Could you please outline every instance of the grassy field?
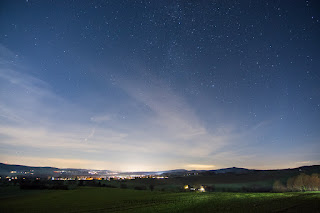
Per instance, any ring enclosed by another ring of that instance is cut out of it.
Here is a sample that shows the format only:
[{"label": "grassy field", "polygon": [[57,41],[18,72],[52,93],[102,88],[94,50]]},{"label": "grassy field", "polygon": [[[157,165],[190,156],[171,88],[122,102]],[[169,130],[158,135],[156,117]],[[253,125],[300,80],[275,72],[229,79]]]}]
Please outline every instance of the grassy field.
[{"label": "grassy field", "polygon": [[0,194],[0,212],[320,212],[320,192],[315,192],[311,193],[307,192],[301,193],[233,193],[225,192],[203,193],[193,193],[189,192],[179,193],[140,191],[136,190],[124,189],[89,187],[83,187],[73,190],[32,190],[24,191],[12,188],[1,189]]}]

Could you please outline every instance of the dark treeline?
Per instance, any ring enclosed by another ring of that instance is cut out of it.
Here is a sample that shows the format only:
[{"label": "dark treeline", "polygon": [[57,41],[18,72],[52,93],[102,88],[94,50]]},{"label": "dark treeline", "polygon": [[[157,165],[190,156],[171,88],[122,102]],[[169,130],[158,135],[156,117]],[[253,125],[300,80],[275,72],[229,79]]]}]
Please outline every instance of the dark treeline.
[{"label": "dark treeline", "polygon": [[[205,184],[207,179],[202,180],[200,176],[197,181],[190,181],[190,179],[185,177],[179,177],[159,180],[150,178],[144,178],[128,180],[76,180],[53,180],[46,178],[24,178],[8,180],[9,179],[0,179],[0,186],[17,186],[24,190],[33,190],[31,189],[40,190],[46,189],[57,190],[68,190],[83,186],[98,187],[119,188],[123,189],[146,190],[154,191],[187,192],[197,191],[200,187],[204,188],[206,192],[276,192],[311,191],[316,191],[320,190],[320,178],[318,173],[312,174],[306,174],[302,173],[297,175],[276,180],[268,180],[257,182],[250,182],[252,181],[237,183],[235,178],[235,183],[216,183],[212,182]],[[188,185],[188,189],[183,188]]]},{"label": "dark treeline", "polygon": [[284,183],[278,180],[274,182],[273,189],[274,192],[301,191],[318,191],[320,188],[320,179],[319,174],[314,174],[310,175],[304,174],[300,174],[300,175],[287,179],[286,183]]},{"label": "dark treeline", "polygon": [[[48,189],[53,190],[68,190],[83,186],[96,187],[119,188],[123,189],[146,190],[154,191],[187,192],[185,191],[193,192],[190,190],[185,190],[183,181],[180,183],[161,182],[156,181],[151,179],[135,180],[73,180],[63,180],[33,179],[23,179],[13,180],[9,182],[2,181],[2,186],[19,186],[23,190],[44,190]],[[219,185],[209,184],[211,185],[202,185],[205,189],[206,192],[270,192],[272,189],[272,184],[270,187],[266,186],[262,186],[258,184],[248,184],[248,185],[236,188],[228,185],[221,186]],[[194,185],[190,184],[191,187],[199,188],[201,184],[196,184]]]}]

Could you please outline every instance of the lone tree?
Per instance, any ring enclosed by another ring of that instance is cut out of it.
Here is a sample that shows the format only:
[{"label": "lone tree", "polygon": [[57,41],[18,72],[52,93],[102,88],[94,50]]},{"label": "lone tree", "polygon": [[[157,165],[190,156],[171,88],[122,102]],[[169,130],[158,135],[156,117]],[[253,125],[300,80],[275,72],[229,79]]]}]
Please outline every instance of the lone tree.
[{"label": "lone tree", "polygon": [[285,192],[286,191],[286,187],[278,180],[276,180],[273,185],[273,191],[276,192]]},{"label": "lone tree", "polygon": [[151,184],[150,183],[149,188],[152,192],[154,190],[154,186],[155,185]]},{"label": "lone tree", "polygon": [[311,190],[315,191],[320,190],[320,179],[318,174],[312,174],[310,178],[311,188]]}]

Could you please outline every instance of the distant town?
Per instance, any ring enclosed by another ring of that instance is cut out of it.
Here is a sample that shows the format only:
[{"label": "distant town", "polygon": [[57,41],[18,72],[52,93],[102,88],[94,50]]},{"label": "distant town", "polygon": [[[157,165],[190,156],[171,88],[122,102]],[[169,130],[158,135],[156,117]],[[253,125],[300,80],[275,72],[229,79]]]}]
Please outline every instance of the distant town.
[{"label": "distant town", "polygon": [[306,166],[292,169],[272,170],[253,170],[234,167],[215,170],[187,170],[181,169],[164,171],[146,172],[117,172],[109,170],[68,169],[63,169],[51,167],[34,167],[17,165],[13,165],[0,163],[0,185],[5,186],[16,186],[23,190],[38,189],[58,189],[67,190],[85,186],[129,189],[142,190],[180,192],[274,192],[297,191],[312,191],[319,190],[320,178],[319,179],[320,165],[310,166]]},{"label": "distant town", "polygon": [[198,175],[198,171],[178,170],[174,170],[155,172],[116,172],[108,170],[98,170],[76,169],[62,169],[51,167],[33,167],[0,163],[0,178],[4,178],[8,180],[14,180],[26,178],[40,179],[61,180],[120,180],[139,179],[143,178],[160,179],[167,179],[171,175],[177,174],[185,176]]}]

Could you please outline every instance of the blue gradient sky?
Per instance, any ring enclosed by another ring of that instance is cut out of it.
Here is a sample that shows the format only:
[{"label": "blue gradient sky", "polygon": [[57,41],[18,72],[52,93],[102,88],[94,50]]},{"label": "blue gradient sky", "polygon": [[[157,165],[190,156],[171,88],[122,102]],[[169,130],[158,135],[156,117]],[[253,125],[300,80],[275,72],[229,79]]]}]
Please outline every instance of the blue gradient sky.
[{"label": "blue gradient sky", "polygon": [[215,169],[232,166],[263,169],[270,168],[284,168],[315,164],[320,164],[320,47],[320,4],[316,1],[282,1],[276,2],[230,1],[43,1],[28,0],[24,1],[0,1],[0,161],[14,164],[135,171],[175,169]]}]

